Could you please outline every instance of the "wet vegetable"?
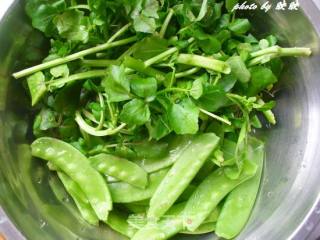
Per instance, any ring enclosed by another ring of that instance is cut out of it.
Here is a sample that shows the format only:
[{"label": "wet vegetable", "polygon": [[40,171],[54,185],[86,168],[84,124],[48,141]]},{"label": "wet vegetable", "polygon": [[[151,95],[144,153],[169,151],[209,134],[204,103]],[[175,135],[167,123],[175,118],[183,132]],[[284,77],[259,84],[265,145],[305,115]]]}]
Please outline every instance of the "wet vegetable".
[{"label": "wet vegetable", "polygon": [[[306,57],[311,55],[311,49],[302,47],[283,48],[273,34],[261,39],[255,38],[251,32],[252,23],[242,15],[241,19],[233,9],[238,0],[197,1],[187,0],[113,0],[107,1],[25,0],[25,8],[34,28],[43,33],[51,43],[46,59],[38,59],[40,64],[13,73],[13,77],[25,82],[24,86],[30,94],[33,122],[32,129],[34,141],[31,145],[33,156],[46,160],[48,168],[58,174],[62,184],[85,220],[96,226],[100,220],[119,233],[135,240],[148,239],[167,239],[179,233],[200,234],[214,231],[223,238],[235,238],[246,224],[252,210],[259,189],[263,168],[263,144],[251,137],[253,130],[278,123],[273,109],[276,105],[273,96],[283,68],[282,57]],[[143,215],[142,224],[132,222],[133,213]],[[174,215],[168,219],[164,218],[169,213]],[[60,188],[52,184],[54,191]]]}]

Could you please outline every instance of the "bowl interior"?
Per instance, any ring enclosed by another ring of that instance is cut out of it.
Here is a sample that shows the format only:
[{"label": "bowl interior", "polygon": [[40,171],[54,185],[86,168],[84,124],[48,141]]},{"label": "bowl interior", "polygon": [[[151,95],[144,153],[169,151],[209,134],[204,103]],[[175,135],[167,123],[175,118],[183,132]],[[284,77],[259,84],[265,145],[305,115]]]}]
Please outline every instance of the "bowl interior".
[{"label": "bowl interior", "polygon": [[[318,200],[320,189],[317,178],[320,174],[320,166],[317,162],[320,154],[317,147],[320,143],[320,87],[319,83],[320,69],[320,40],[319,33],[312,23],[320,22],[320,12],[312,2],[302,3],[303,11],[288,11],[282,12],[271,10],[267,13],[257,10],[243,13],[253,20],[254,30],[259,37],[273,33],[280,38],[282,46],[302,46],[311,47],[314,53],[313,57],[304,59],[286,59],[286,63],[277,92],[274,93],[278,103],[275,112],[278,119],[277,126],[256,133],[267,142],[267,160],[258,200],[249,223],[238,239],[286,239],[293,235],[298,239],[305,238],[308,234],[308,223],[303,229],[302,224]],[[0,24],[0,160],[0,204],[17,227],[29,239],[124,239],[106,227],[94,227],[87,224],[80,217],[67,195],[58,189],[55,194],[51,191],[50,184],[54,184],[57,180],[41,162],[32,160],[27,143],[30,138],[27,129],[31,116],[30,101],[22,86],[24,80],[14,80],[10,76],[14,69],[22,66],[35,64],[42,56],[48,42],[37,32],[33,31],[24,15],[20,0],[16,2]],[[200,239],[212,239],[212,236],[204,236]],[[64,204],[59,203],[57,196],[63,200]],[[186,239],[180,236],[175,239]]]}]

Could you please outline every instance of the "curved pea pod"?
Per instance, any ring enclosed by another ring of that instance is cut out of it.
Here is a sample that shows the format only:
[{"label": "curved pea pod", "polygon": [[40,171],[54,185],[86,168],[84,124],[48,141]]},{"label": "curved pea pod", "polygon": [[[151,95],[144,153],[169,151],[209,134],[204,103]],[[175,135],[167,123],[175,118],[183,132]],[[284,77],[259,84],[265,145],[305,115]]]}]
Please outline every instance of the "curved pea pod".
[{"label": "curved pea pod", "polygon": [[137,231],[137,230],[129,225],[126,220],[126,216],[125,216],[121,213],[118,211],[114,210],[109,213],[109,215],[108,220],[104,222],[109,226],[109,227],[125,236],[129,237],[130,239]]},{"label": "curved pea pod", "polygon": [[243,182],[249,179],[255,175],[257,169],[256,165],[248,161],[244,161],[243,170],[239,178],[237,179],[231,179],[227,177],[224,173],[223,169],[221,168],[214,172],[205,179],[199,186],[188,201],[186,207],[183,212],[183,214],[185,217],[185,225],[189,231],[195,231],[205,220],[209,215],[212,210],[216,208],[220,201],[230,192],[236,187]]},{"label": "curved pea pod", "polygon": [[193,235],[197,235],[210,233],[215,231],[216,227],[216,223],[212,222],[208,222],[210,223],[205,223],[201,225],[194,231],[193,232],[189,231],[181,231],[180,233],[184,234]]},{"label": "curved pea pod", "polygon": [[140,167],[134,163],[126,159],[115,156],[110,154],[105,154],[103,153],[89,158],[92,166],[101,173],[110,176],[137,187],[141,188],[145,188],[148,183],[148,176],[146,172]]},{"label": "curved pea pod", "polygon": [[169,146],[169,154],[161,158],[156,159],[148,158],[137,160],[135,160],[135,163],[142,167],[146,171],[149,173],[155,172],[160,170],[171,166],[175,163],[182,153],[192,142],[192,137],[187,135],[183,136],[180,136],[176,137],[170,141]]},{"label": "curved pea pod", "polygon": [[[215,224],[214,222],[208,222],[202,225],[197,229],[193,232],[188,231],[184,229],[183,221],[184,217],[182,213],[186,205],[186,202],[178,204],[171,207],[163,217],[157,222],[152,222],[152,220],[148,222],[148,218],[146,217],[145,213],[139,214],[134,214],[130,215],[127,221],[132,226],[139,230],[133,239],[153,239],[164,240],[169,238],[180,232],[188,234],[199,234],[211,232],[214,230]],[[207,219],[209,221],[217,216],[220,211],[215,209],[210,215],[211,217]]]},{"label": "curved pea pod", "polygon": [[112,199],[115,203],[127,203],[139,201],[149,199],[153,195],[160,183],[168,172],[168,168],[163,170],[150,174],[148,186],[144,189],[138,188],[131,185],[123,182],[113,183],[109,184],[109,188],[111,193]]},{"label": "curved pea pod", "polygon": [[219,139],[215,134],[211,133],[199,135],[193,139],[191,144],[185,149],[168,173],[157,189],[155,193],[152,197],[150,203],[150,207],[148,213],[148,218],[152,218],[159,219],[174,203],[184,191],[190,183],[202,166],[212,151],[214,150],[218,143]]},{"label": "curved pea pod", "polygon": [[224,204],[220,215],[217,222],[216,234],[221,237],[228,239],[232,239],[238,235],[244,227],[248,220],[252,211],[258,192],[260,184],[262,173],[264,158],[264,144],[261,142],[256,140],[250,139],[249,155],[249,159],[256,163],[258,165],[258,169],[256,174],[254,177],[243,183],[233,190],[228,196]]},{"label": "curved pea pod", "polygon": [[110,193],[107,184],[103,178],[90,164],[90,163],[85,156],[71,145],[60,140],[47,137],[36,139],[32,144],[32,155],[51,162],[59,169],[65,173],[74,181],[78,184],[92,206],[99,219],[103,221],[107,220],[109,211],[112,209],[112,202]]},{"label": "curved pea pod", "polygon": [[173,216],[171,217],[165,218],[165,219],[156,223],[154,222],[150,222],[142,228],[133,236],[132,240],[142,240],[146,239],[151,240],[164,240],[168,239],[183,230],[183,218],[180,216]]},{"label": "curved pea pod", "polygon": [[67,191],[71,196],[80,212],[80,213],[84,220],[93,225],[98,225],[99,220],[85,195],[77,183],[76,183],[69,177],[65,174],[61,172],[58,172],[58,176]]}]

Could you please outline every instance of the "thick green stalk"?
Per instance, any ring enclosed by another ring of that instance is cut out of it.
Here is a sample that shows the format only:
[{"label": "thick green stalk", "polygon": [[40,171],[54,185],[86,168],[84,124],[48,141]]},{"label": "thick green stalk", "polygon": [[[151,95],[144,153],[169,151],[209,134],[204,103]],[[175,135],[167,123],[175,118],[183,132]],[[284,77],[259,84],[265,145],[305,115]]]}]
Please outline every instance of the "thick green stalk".
[{"label": "thick green stalk", "polygon": [[271,47],[257,51],[250,54],[251,58],[253,58],[265,55],[278,53],[280,48],[279,46],[273,46]]},{"label": "thick green stalk", "polygon": [[231,69],[228,63],[218,60],[209,57],[199,56],[201,55],[187,54],[180,54],[177,59],[177,63],[182,64],[190,65],[192,66],[204,68],[218,72],[220,72],[226,74],[230,74],[231,70]]},{"label": "thick green stalk", "polygon": [[117,65],[120,63],[116,60],[102,59],[95,59],[89,60],[83,59],[82,61],[83,65],[91,67],[101,67],[105,68],[111,65]]},{"label": "thick green stalk", "polygon": [[273,46],[268,48],[257,51],[250,54],[251,58],[252,58],[249,62],[248,66],[253,66],[259,64],[263,64],[275,58],[282,57],[288,57],[292,56],[293,57],[298,57],[309,56],[313,53],[312,52],[310,48],[296,48],[298,47],[290,48],[282,48],[278,46]]},{"label": "thick green stalk", "polygon": [[[154,57],[149,59],[144,62],[145,66],[148,67],[158,62],[159,62],[164,59],[179,51],[180,50],[176,47],[173,47]],[[191,43],[195,40],[194,38],[190,38],[188,40],[189,45]]]},{"label": "thick green stalk", "polygon": [[165,74],[162,72],[151,67],[146,67],[144,62],[141,61],[137,59],[128,56],[126,57],[125,58],[123,63],[125,66],[126,67],[132,69],[136,71],[144,74],[155,78],[160,82],[164,81],[165,79]]},{"label": "thick green stalk", "polygon": [[172,47],[174,48],[171,48],[160,54],[152,58],[145,61],[144,63],[146,67],[148,67],[166,58],[170,56],[176,52],[177,52],[180,50],[176,47]]},{"label": "thick green stalk", "polygon": [[282,48],[278,46],[274,46],[254,52],[250,54],[251,58],[255,58],[260,56],[272,54],[277,54],[278,57],[287,56],[310,56],[312,52],[310,48],[301,48],[297,47],[291,48]]},{"label": "thick green stalk", "polygon": [[168,26],[174,13],[173,9],[169,9],[169,12],[163,24],[159,34],[162,39],[164,37]]},{"label": "thick green stalk", "polygon": [[30,75],[39,71],[40,71],[60,65],[66,63],[79,59],[88,55],[103,51],[111,48],[124,45],[138,40],[138,36],[134,36],[129,38],[110,43],[106,43],[98,46],[75,53],[65,57],[60,58],[47,62],[41,64],[21,71],[13,74],[13,77],[17,79],[20,78]]},{"label": "thick green stalk", "polygon": [[104,70],[94,70],[86,72],[71,75],[68,77],[58,79],[49,81],[47,83],[49,89],[52,90],[60,87],[67,83],[75,81],[80,80],[91,78],[95,78],[102,77],[106,75],[106,71]]}]

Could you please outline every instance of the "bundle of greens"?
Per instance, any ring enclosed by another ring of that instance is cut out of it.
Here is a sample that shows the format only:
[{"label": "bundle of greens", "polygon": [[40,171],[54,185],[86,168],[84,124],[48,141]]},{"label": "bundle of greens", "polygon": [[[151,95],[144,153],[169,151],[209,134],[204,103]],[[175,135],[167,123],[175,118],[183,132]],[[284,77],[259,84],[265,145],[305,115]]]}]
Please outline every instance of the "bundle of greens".
[{"label": "bundle of greens", "polygon": [[[270,35],[258,41],[250,32],[251,26],[249,19],[237,18],[232,9],[237,0],[167,0],[90,0],[86,1],[66,0],[26,0],[26,11],[32,21],[32,25],[50,39],[51,47],[48,55],[41,64],[13,74],[14,78],[26,78],[32,101],[37,113],[34,119],[33,133],[36,140],[32,145],[33,155],[48,160],[50,169],[56,172],[77,205],[84,219],[93,224],[102,220],[121,233],[135,239],[167,239],[178,233],[199,234],[215,231],[220,237],[233,238],[242,230],[250,214],[259,188],[263,161],[263,144],[249,136],[252,129],[264,127],[262,123],[277,124],[272,110],[275,105],[272,95],[274,85],[278,82],[283,66],[281,58],[288,56],[310,56],[311,50],[307,48],[282,48],[277,45],[277,37]],[[129,211],[119,214],[111,203],[121,203]],[[140,224],[133,220],[139,215]],[[172,218],[165,218],[166,212]]]}]

